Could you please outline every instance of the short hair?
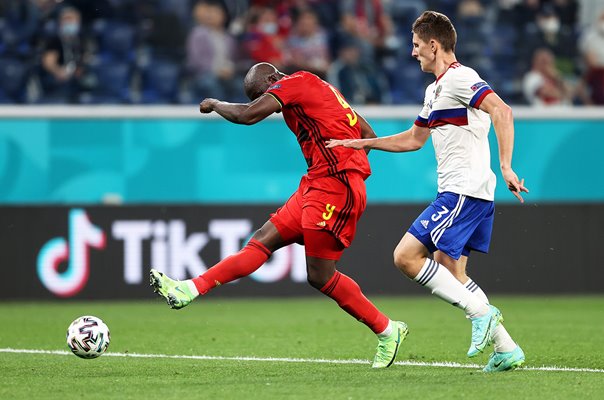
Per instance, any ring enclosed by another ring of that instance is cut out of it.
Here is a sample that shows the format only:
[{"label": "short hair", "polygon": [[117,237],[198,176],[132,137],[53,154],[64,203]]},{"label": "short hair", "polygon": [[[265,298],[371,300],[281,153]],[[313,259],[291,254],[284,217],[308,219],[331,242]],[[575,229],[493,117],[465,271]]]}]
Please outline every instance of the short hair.
[{"label": "short hair", "polygon": [[432,39],[434,39],[440,43],[445,51],[455,51],[455,47],[457,38],[457,34],[455,29],[449,18],[444,14],[433,11],[425,11],[417,18],[412,27],[412,32],[416,34],[422,40],[426,42]]}]

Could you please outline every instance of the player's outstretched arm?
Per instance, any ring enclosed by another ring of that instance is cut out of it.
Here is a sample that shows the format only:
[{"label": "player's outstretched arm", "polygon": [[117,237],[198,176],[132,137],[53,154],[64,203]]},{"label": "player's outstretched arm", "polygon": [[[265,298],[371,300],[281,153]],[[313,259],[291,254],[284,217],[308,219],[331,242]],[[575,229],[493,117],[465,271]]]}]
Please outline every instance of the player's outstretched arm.
[{"label": "player's outstretched arm", "polygon": [[353,139],[337,140],[333,139],[326,142],[326,147],[330,148],[338,146],[342,146],[357,149],[373,149],[391,152],[406,152],[419,150],[426,142],[430,134],[429,128],[413,125],[409,130],[390,136],[362,139]]},{"label": "player's outstretched arm", "polygon": [[[360,125],[361,131],[361,138],[364,139],[368,139],[377,138],[377,136],[374,131],[373,129],[367,121],[360,114],[356,113]],[[366,154],[368,154],[370,150],[369,148],[365,148],[364,151],[365,149]]]},{"label": "player's outstretched arm", "polygon": [[249,103],[232,103],[220,101],[216,99],[208,98],[204,99],[200,104],[200,112],[204,114],[214,111],[230,122],[238,124],[252,125],[262,120],[268,116],[280,110],[281,106],[275,99],[270,96],[263,95]]},{"label": "player's outstretched arm", "polygon": [[528,193],[529,191],[524,185],[524,179],[519,180],[512,168],[512,158],[514,143],[514,126],[512,110],[496,93],[490,93],[485,97],[480,106],[480,109],[490,114],[493,124],[498,142],[500,165],[503,177],[509,190],[516,196],[521,203],[525,202],[521,195],[522,191]]}]

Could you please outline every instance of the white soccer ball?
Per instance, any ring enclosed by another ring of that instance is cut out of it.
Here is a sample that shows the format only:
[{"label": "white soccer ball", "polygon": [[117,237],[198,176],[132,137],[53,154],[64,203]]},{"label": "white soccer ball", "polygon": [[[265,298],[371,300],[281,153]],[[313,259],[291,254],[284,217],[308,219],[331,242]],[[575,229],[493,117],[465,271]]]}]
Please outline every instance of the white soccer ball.
[{"label": "white soccer ball", "polygon": [[97,358],[103,354],[109,346],[110,340],[110,333],[108,327],[100,318],[93,316],[82,316],[72,322],[67,331],[67,345],[76,356],[87,359]]}]

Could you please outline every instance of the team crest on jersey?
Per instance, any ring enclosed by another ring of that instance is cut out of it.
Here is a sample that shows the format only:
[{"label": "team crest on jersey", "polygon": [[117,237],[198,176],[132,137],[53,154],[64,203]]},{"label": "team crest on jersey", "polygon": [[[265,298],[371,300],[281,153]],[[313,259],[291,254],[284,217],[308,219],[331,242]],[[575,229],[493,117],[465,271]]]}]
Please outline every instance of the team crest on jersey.
[{"label": "team crest on jersey", "polygon": [[485,82],[479,82],[471,86],[471,90],[475,92],[476,91],[482,87],[487,86],[487,83]]},{"label": "team crest on jersey", "polygon": [[434,97],[436,100],[440,94],[442,90],[442,85],[438,85],[435,91],[435,95]]}]

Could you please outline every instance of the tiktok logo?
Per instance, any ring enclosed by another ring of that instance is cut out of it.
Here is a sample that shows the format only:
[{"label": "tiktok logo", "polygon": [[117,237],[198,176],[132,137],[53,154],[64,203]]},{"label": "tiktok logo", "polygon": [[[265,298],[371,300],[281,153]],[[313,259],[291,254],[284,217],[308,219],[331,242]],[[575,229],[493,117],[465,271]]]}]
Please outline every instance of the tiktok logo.
[{"label": "tiktok logo", "polygon": [[[70,297],[81,291],[88,281],[90,265],[89,260],[89,246],[100,250],[105,247],[105,236],[103,231],[91,223],[85,211],[81,209],[74,209],[69,212],[69,241],[62,237],[53,238],[42,247],[38,255],[37,264],[38,277],[45,287],[59,297]],[[59,265],[64,262],[68,263],[65,271],[59,273]]]}]

